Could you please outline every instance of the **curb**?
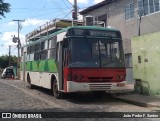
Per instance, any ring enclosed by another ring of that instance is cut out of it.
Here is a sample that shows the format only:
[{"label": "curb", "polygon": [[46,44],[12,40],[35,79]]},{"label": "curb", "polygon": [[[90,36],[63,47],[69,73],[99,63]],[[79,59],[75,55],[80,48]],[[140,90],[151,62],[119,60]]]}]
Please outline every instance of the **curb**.
[{"label": "curb", "polygon": [[129,99],[126,99],[122,97],[114,96],[114,98],[125,102],[128,103],[139,106],[144,107],[153,107],[160,108],[160,105],[157,105],[155,104],[142,102]]}]

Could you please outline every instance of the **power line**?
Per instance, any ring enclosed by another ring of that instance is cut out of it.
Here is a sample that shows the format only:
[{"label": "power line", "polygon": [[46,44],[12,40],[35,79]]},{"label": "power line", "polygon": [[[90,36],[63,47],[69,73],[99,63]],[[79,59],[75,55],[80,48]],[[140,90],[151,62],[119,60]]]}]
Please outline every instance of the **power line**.
[{"label": "power line", "polygon": [[75,6],[68,0],[67,1],[71,4],[69,5]]},{"label": "power line", "polygon": [[48,13],[35,16],[31,16],[30,18],[43,16],[46,15],[56,13],[60,11],[58,10],[59,11]]},{"label": "power line", "polygon": [[[18,9],[22,10],[20,9],[25,10],[51,10],[56,9],[58,8],[44,8],[46,9],[42,8],[44,9],[31,8],[11,8],[14,9]],[[65,9],[67,8],[59,7],[58,9]],[[72,9],[70,8],[68,7],[68,9]],[[64,3],[65,5],[67,4],[65,3]],[[66,5],[66,7],[67,7],[67,6]]]},{"label": "power line", "polygon": [[69,10],[70,10],[70,9],[66,3],[65,4],[64,0],[62,0],[62,1]]},{"label": "power line", "polygon": [[65,18],[73,11],[68,11],[70,12],[66,14],[64,18]]},{"label": "power line", "polygon": [[11,53],[17,49],[17,47],[15,47],[12,51],[11,49]]},{"label": "power line", "polygon": [[146,18],[153,26],[159,30],[160,30],[160,28],[156,25],[147,17]]},{"label": "power line", "polygon": [[[57,6],[60,6],[61,7],[61,4],[59,4],[56,1],[54,3],[52,1],[50,1],[57,8],[58,8]],[[64,14],[65,12],[62,10],[59,11]],[[67,16],[68,18],[70,18]],[[54,3],[56,3],[54,4]],[[63,12],[62,11],[63,11]]]},{"label": "power line", "polygon": [[[41,13],[41,11],[40,9],[37,13],[36,11],[36,14]],[[41,5],[42,1],[42,0],[41,1],[41,3],[40,1],[38,5]],[[36,6],[37,8],[39,7],[37,6]],[[45,5],[46,5],[46,4],[45,3]]]}]

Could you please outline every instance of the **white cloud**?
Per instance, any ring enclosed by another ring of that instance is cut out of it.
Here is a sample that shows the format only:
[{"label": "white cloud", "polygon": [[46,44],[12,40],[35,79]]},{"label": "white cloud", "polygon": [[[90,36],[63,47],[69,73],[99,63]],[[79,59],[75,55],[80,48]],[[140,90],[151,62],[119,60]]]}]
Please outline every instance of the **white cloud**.
[{"label": "white cloud", "polygon": [[[16,38],[18,34],[17,32],[6,32],[2,34],[0,39],[2,40],[4,45],[17,45],[17,43],[13,43],[12,40],[12,39],[15,34]],[[21,34],[19,35],[20,37],[21,43],[24,44],[25,42],[25,35]]]},{"label": "white cloud", "polygon": [[[12,40],[14,34],[17,38],[17,32],[11,31],[13,32],[5,32],[1,34],[0,38],[1,42],[0,55],[1,57],[1,55],[5,55],[8,54],[9,49],[9,45],[11,45],[11,55],[17,55],[17,51],[16,46],[17,48],[17,43],[13,43]],[[25,43],[25,36],[22,34],[20,34],[20,38],[22,45]]]},{"label": "white cloud", "polygon": [[[77,3],[85,4],[89,4],[88,3],[89,0],[77,0]],[[74,0],[69,0],[69,3],[70,1],[73,5],[74,4]]]},{"label": "white cloud", "polygon": [[94,4],[100,3],[101,2],[105,0],[94,0]]},{"label": "white cloud", "polygon": [[29,18],[25,20],[26,21],[22,23],[22,26],[26,27],[27,26],[35,26],[39,25],[39,26],[44,24],[45,23],[49,21],[50,20],[40,20],[35,18],[31,19],[33,18]]}]

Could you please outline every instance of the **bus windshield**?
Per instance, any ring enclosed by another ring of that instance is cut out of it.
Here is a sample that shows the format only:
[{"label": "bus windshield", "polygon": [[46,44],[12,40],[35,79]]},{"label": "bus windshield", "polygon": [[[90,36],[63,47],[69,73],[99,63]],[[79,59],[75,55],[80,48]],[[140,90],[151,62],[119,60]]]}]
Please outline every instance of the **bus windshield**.
[{"label": "bus windshield", "polygon": [[91,68],[124,68],[124,58],[122,45],[122,41],[117,39],[111,39],[113,38],[108,39],[104,38],[98,38],[76,37],[71,39],[70,38],[69,46],[71,55],[70,56],[69,67],[84,68],[84,67]]}]

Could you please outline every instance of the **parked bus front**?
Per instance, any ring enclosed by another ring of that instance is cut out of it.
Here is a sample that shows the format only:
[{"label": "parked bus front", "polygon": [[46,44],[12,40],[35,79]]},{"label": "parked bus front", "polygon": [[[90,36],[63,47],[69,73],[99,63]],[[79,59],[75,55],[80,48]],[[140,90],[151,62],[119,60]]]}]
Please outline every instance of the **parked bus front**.
[{"label": "parked bus front", "polygon": [[126,73],[124,59],[123,49],[121,35],[119,31],[106,30],[102,30],[82,29],[73,28],[68,31],[67,36],[63,43],[64,45],[64,88],[65,92],[75,92],[96,91],[103,91],[124,90],[125,88],[125,79]]}]

